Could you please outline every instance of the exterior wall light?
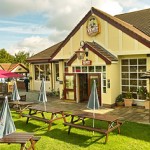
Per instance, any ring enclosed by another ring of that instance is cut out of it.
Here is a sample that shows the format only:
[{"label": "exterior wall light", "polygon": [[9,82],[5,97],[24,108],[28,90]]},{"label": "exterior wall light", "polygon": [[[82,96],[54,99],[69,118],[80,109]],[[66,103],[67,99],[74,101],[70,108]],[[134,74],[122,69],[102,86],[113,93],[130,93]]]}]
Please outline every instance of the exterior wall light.
[{"label": "exterior wall light", "polygon": [[77,57],[79,60],[84,59],[85,54],[85,50],[84,52],[83,48],[80,48],[79,50],[75,52],[77,56]]},{"label": "exterior wall light", "polygon": [[85,42],[83,41],[80,42],[80,47],[78,51],[75,52],[77,56],[77,57],[79,60],[84,59],[85,54],[87,58],[88,57],[88,53],[89,49],[87,48],[83,48],[85,44]]}]

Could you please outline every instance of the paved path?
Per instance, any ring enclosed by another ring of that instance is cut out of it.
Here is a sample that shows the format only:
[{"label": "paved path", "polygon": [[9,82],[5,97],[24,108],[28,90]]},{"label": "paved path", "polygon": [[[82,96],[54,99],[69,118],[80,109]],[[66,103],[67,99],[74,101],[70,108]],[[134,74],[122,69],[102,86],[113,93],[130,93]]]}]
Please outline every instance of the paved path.
[{"label": "paved path", "polygon": [[[116,115],[120,117],[120,119],[130,121],[137,122],[141,123],[150,124],[149,121],[150,113],[149,115],[149,110],[146,110],[146,109],[134,106],[135,107],[123,107],[107,108],[103,108],[103,107],[98,110],[95,110],[96,114],[97,113],[107,114]],[[55,97],[49,97],[48,95],[48,105],[49,105],[53,107],[62,108],[67,111],[80,111],[78,110],[87,111],[93,111],[88,109],[87,108],[87,102],[85,103],[78,103],[66,102]],[[35,91],[31,91],[27,92],[23,91],[19,91],[20,94],[26,94],[27,98],[27,101],[38,101],[38,98],[39,92]]]}]

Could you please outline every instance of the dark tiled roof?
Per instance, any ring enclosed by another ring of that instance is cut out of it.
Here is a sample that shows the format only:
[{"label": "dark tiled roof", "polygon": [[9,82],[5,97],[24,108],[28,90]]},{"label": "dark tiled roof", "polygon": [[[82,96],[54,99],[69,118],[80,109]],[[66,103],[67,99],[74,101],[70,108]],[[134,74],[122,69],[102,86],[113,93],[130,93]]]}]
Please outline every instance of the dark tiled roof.
[{"label": "dark tiled roof", "polygon": [[138,11],[122,14],[114,16],[132,25],[147,35],[150,36],[150,9],[146,9]]},{"label": "dark tiled roof", "polygon": [[57,49],[61,44],[63,42],[60,42],[56,44],[38,53],[33,56],[31,56],[31,57],[27,59],[27,61],[32,62],[33,61],[34,63],[37,59],[38,63],[41,59],[41,61],[44,60],[48,60],[52,57],[51,56]]},{"label": "dark tiled roof", "polygon": [[[117,57],[112,54],[101,46],[95,42],[85,42],[85,46],[84,44],[83,49],[88,48],[90,48],[88,49],[97,55],[107,63],[105,64],[111,64],[113,60],[114,61],[118,61]],[[76,58],[77,60],[77,55],[75,54],[68,60],[67,65],[69,66],[73,63]]]},{"label": "dark tiled roof", "polygon": [[118,61],[117,57],[112,54],[104,48],[95,42],[86,42],[87,44],[95,50],[102,56],[104,57],[102,58],[104,58],[110,61],[110,62],[113,61]]}]

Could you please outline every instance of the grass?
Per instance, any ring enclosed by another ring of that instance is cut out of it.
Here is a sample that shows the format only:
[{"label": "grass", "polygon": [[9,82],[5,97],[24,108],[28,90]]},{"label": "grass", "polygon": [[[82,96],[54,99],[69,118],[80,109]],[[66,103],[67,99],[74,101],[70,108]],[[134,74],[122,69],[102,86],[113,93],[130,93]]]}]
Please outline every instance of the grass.
[{"label": "grass", "polygon": [[[117,131],[111,132],[109,135],[107,144],[104,144],[105,138],[105,137],[100,134],[95,132],[94,134],[90,131],[72,128],[70,135],[67,134],[68,128],[67,126],[63,126],[63,121],[61,120],[56,121],[53,125],[50,131],[47,130],[49,125],[42,122],[34,120],[29,121],[29,122],[26,126],[26,117],[18,119],[18,115],[14,112],[12,112],[12,116],[16,126],[18,132],[34,132],[35,135],[40,136],[41,136],[41,138],[36,144],[36,149],[39,150],[132,150],[149,150],[150,146],[150,125],[141,124],[132,122],[125,122],[121,127],[121,135],[117,134]],[[13,144],[7,145],[9,144],[0,144],[0,150],[16,150],[20,149],[20,145]],[[86,120],[88,124],[92,124],[92,120]],[[95,126],[97,126],[99,122],[95,122]],[[104,126],[105,125],[102,121],[102,125]],[[67,119],[70,120],[69,116]],[[48,114],[45,115],[48,116]]]}]

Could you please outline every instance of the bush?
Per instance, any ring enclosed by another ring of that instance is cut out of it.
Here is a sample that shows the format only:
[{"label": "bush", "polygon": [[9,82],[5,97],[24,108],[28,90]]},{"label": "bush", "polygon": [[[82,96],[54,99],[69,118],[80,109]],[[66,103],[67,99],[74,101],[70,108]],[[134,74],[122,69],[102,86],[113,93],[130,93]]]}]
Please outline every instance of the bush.
[{"label": "bush", "polygon": [[116,97],[116,102],[124,102],[123,96],[124,95],[120,94]]},{"label": "bush", "polygon": [[137,94],[138,94],[140,99],[146,99],[146,98],[148,94],[147,88],[143,86],[139,87],[137,90]]}]

